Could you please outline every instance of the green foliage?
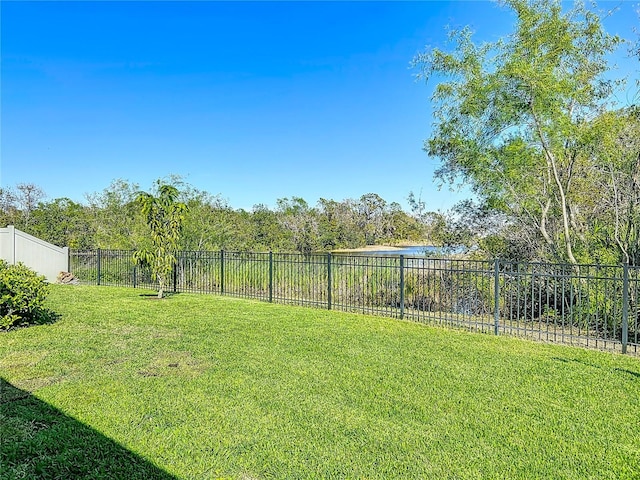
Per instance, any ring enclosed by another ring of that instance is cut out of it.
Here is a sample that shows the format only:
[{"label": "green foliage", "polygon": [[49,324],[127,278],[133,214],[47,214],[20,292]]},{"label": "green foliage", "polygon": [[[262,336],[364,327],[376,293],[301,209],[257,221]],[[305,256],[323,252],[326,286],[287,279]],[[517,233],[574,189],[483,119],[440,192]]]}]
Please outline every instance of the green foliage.
[{"label": "green foliage", "polygon": [[31,215],[32,221],[30,233],[40,239],[61,246],[67,246],[73,249],[87,249],[95,247],[94,242],[95,225],[91,221],[90,209],[67,198],[59,198],[49,202],[41,202]]},{"label": "green foliage", "polygon": [[247,249],[247,246],[253,245],[254,249],[260,251],[276,251],[280,250],[283,244],[286,234],[278,221],[278,217],[277,213],[271,210],[266,205],[259,204],[254,206],[251,212],[239,220],[246,225],[249,232],[247,242],[243,245],[241,244],[235,248],[239,250]]},{"label": "green foliage", "polygon": [[181,230],[187,208],[185,204],[177,201],[179,194],[178,189],[172,185],[158,184],[158,196],[144,192],[139,193],[136,200],[150,230],[151,247],[137,250],[134,254],[134,261],[141,265],[150,267],[153,277],[159,283],[158,297],[162,299],[163,291],[167,285],[170,274],[176,262],[176,252],[178,248]]},{"label": "green foliage", "polygon": [[87,196],[90,219],[93,231],[91,242],[93,248],[136,249],[146,244],[147,228],[139,208],[135,202],[136,196],[139,191],[139,186],[122,179],[116,179],[105,189]]},{"label": "green foliage", "polygon": [[[639,152],[628,147],[625,139],[616,133],[626,123],[619,117],[609,122],[600,121],[608,114],[611,96],[622,83],[612,78],[607,57],[623,42],[620,38],[605,31],[597,14],[578,2],[568,11],[558,0],[506,0],[500,3],[512,11],[516,18],[513,30],[509,35],[490,43],[475,44],[469,28],[450,32],[451,49],[446,50],[435,48],[418,56],[415,63],[424,78],[439,80],[432,97],[435,108],[435,124],[432,136],[424,143],[427,153],[440,159],[442,164],[437,174],[440,179],[450,182],[461,180],[469,184],[484,204],[534,228],[524,228],[523,233],[537,230],[540,241],[553,259],[577,263],[592,245],[586,235],[591,229],[594,210],[602,217],[605,213],[594,204],[601,197],[592,195],[613,175],[615,185],[606,189],[607,194],[623,183],[629,169],[606,168],[602,158],[620,150]],[[619,202],[608,202],[609,225],[616,224],[618,244],[625,226],[633,223],[631,219],[621,220],[627,212]],[[603,137],[607,137],[614,148],[606,147]],[[617,223],[611,219],[617,215]]]},{"label": "green foliage", "polygon": [[44,305],[49,289],[44,277],[22,264],[11,265],[0,259],[0,329],[6,329],[17,326],[42,323],[49,318],[49,314]]},{"label": "green foliage", "polygon": [[286,234],[286,238],[289,243],[289,250],[293,250],[305,254],[309,254],[318,249],[317,238],[318,240],[318,219],[317,212],[309,206],[305,200],[299,197],[292,197],[291,199],[285,198],[278,199],[278,219]]},{"label": "green foliage", "polygon": [[[391,244],[425,241],[425,227],[422,219],[404,212],[399,204],[387,202],[376,194],[370,193],[356,200],[350,199],[340,201],[320,199],[315,207],[299,197],[278,199],[275,210],[263,204],[256,205],[249,211],[233,208],[221,197],[192,187],[177,176],[155,181],[152,197],[157,194],[159,186],[165,184],[177,189],[176,202],[186,205],[181,225],[178,249],[188,251],[212,251],[216,250],[294,252],[307,253],[337,249],[362,247],[368,243]],[[41,189],[32,185],[19,185],[14,189],[0,189],[0,224],[12,224],[26,232],[55,244],[79,250],[90,249],[147,250],[152,249],[147,222],[148,218],[141,210],[138,185],[117,178],[103,191],[88,194],[86,205],[64,198],[34,202],[40,198]]]},{"label": "green foliage", "polygon": [[180,249],[192,251],[232,249],[236,240],[241,234],[243,222],[239,221],[237,213],[224,201],[216,196],[189,188],[185,185],[181,191],[181,200],[187,207],[184,218],[180,239]]}]

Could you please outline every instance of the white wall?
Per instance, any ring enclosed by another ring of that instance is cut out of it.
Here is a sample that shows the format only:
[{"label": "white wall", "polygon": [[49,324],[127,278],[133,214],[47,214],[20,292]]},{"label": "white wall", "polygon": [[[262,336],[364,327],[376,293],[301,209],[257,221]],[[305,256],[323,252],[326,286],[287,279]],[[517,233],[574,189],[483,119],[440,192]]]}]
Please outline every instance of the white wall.
[{"label": "white wall", "polygon": [[58,274],[62,271],[68,271],[69,252],[68,247],[62,248],[39,239],[17,229],[10,225],[5,228],[0,228],[0,257],[11,264],[21,262],[45,277],[51,283],[55,282]]},{"label": "white wall", "polygon": [[0,228],[0,258],[5,260],[11,264],[15,263],[14,262],[14,226],[9,226],[5,228]]}]

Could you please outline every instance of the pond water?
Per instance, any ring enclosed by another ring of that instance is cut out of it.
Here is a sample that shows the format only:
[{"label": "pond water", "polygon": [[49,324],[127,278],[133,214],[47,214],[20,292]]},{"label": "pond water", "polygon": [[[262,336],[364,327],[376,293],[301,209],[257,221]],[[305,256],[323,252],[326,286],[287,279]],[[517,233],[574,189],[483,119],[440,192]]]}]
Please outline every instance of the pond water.
[{"label": "pond water", "polygon": [[419,245],[417,246],[407,246],[392,250],[371,250],[356,252],[335,252],[335,254],[356,255],[379,256],[398,256],[403,255],[413,257],[418,257],[432,255],[444,254],[441,248],[430,246]]}]

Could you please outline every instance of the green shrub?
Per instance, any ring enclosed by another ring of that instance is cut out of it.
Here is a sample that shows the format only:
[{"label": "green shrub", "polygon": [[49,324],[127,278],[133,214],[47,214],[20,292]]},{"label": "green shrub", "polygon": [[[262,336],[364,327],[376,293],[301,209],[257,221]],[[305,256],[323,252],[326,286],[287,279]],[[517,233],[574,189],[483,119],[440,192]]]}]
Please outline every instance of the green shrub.
[{"label": "green shrub", "polygon": [[6,329],[20,325],[37,324],[45,322],[51,315],[44,307],[44,302],[49,291],[49,287],[44,278],[23,264],[11,265],[0,259],[0,329]]}]

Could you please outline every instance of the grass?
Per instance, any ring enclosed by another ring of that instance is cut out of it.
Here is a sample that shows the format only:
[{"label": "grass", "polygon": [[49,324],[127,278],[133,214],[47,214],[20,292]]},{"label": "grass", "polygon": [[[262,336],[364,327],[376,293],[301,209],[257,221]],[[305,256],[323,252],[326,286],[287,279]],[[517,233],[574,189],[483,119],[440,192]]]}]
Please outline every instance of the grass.
[{"label": "grass", "polygon": [[447,330],[389,319],[212,296],[179,293],[159,302],[140,290],[108,287],[54,286],[47,303],[62,316],[57,323],[0,333],[0,375],[3,379],[0,403],[0,478],[159,478],[168,479],[365,478],[513,479],[550,478],[640,478],[640,362],[637,358],[502,337]]}]

